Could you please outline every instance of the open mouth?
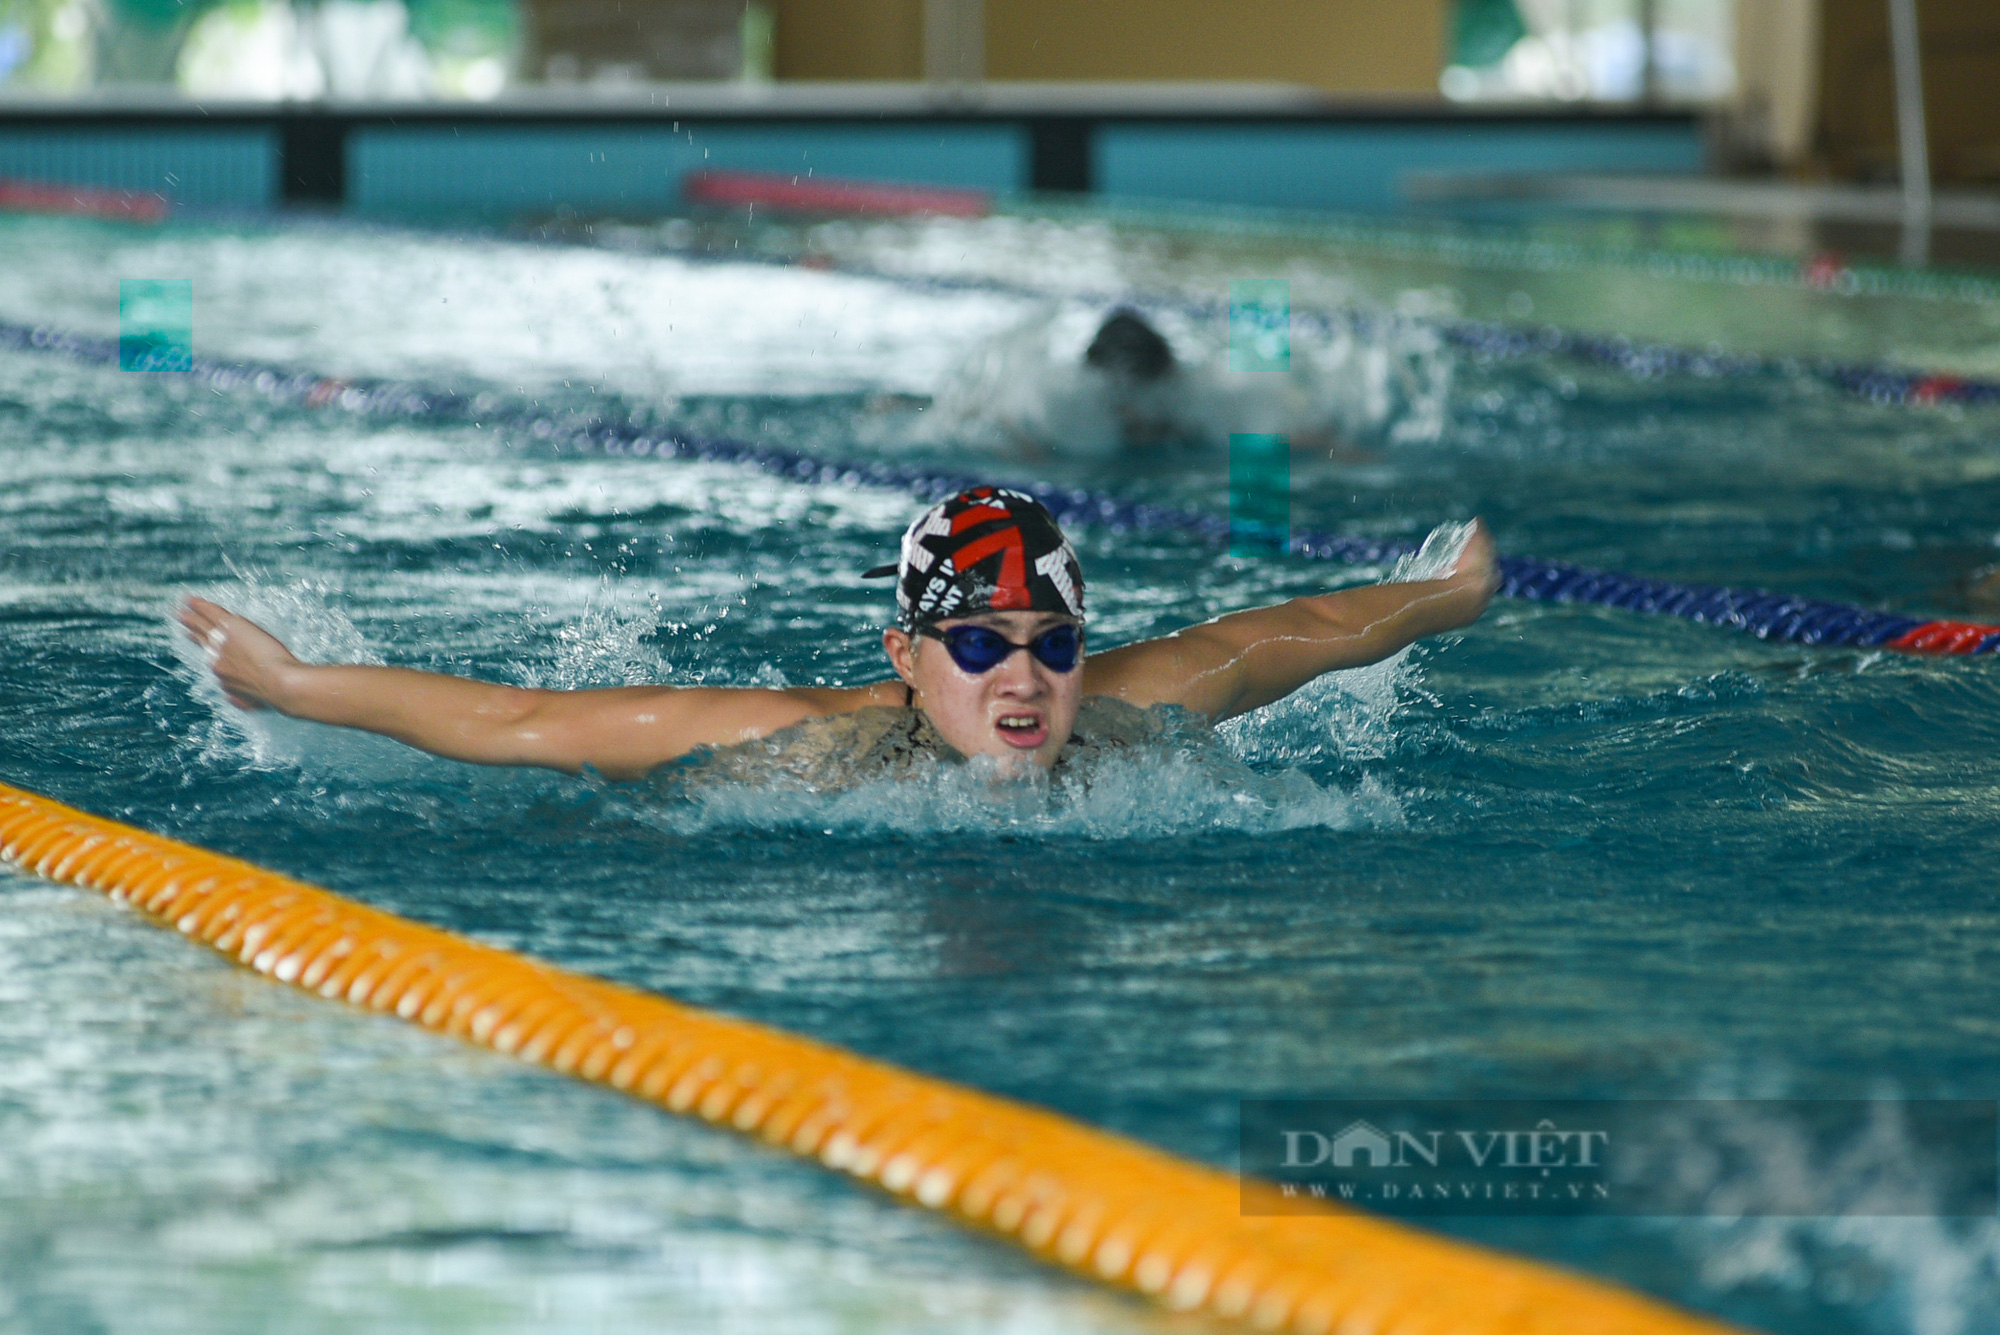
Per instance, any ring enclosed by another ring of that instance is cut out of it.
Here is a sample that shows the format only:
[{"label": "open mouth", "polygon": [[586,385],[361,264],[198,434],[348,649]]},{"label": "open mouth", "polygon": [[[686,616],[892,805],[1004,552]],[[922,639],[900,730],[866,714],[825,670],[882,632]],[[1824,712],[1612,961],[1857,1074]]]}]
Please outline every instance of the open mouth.
[{"label": "open mouth", "polygon": [[1048,728],[1039,713],[1008,713],[1000,716],[995,723],[996,731],[1008,745],[1022,749],[1033,749],[1041,745],[1048,736]]}]

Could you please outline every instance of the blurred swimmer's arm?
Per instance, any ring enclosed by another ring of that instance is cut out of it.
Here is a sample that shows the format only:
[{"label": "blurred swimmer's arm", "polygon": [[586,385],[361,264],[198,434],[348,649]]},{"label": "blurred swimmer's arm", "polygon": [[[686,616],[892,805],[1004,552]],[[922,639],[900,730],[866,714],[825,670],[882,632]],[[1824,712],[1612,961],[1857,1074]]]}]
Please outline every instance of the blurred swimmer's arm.
[{"label": "blurred swimmer's arm", "polygon": [[1116,696],[1136,705],[1179,704],[1220,721],[1277,701],[1325,672],[1377,663],[1420,638],[1466,626],[1480,617],[1498,585],[1492,541],[1480,522],[1448,576],[1435,580],[1358,587],[1225,616],[1164,637],[1088,656],[1084,692]]},{"label": "blurred swimmer's arm", "polygon": [[579,691],[533,690],[393,667],[303,664],[276,638],[248,620],[205,600],[190,598],[179,616],[191,640],[207,649],[216,678],[232,704],[247,710],[271,709],[291,717],[375,732],[443,757],[480,764],[534,766],[577,772],[588,766],[611,778],[635,778],[691,750],[753,739],[812,717],[903,699],[899,682],[851,689],[783,690],[641,686]]}]

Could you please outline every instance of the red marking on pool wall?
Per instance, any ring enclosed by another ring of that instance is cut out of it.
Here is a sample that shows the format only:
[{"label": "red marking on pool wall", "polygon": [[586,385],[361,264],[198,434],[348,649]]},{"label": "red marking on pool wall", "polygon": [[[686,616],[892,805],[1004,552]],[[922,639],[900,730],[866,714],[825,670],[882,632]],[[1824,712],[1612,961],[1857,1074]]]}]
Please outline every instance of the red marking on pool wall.
[{"label": "red marking on pool wall", "polygon": [[1962,378],[1948,375],[1937,375],[1920,380],[1909,390],[1908,399],[1914,403],[1934,403],[1953,397],[1966,383]]},{"label": "red marking on pool wall", "polygon": [[777,211],[882,216],[924,216],[986,217],[991,211],[991,197],[986,191],[793,176],[775,173],[705,170],[691,173],[683,179],[682,192],[689,202],[712,205],[762,205]]},{"label": "red marking on pool wall", "polygon": [[1886,647],[1900,652],[1945,655],[1960,655],[1972,653],[1987,638],[2000,635],[2000,626],[1984,625],[1941,620],[1926,623],[1889,642]]},{"label": "red marking on pool wall", "polygon": [[1801,276],[1808,286],[1818,289],[1831,289],[1847,271],[1844,259],[1837,251],[1821,251],[1813,255],[1802,267]]},{"label": "red marking on pool wall", "polygon": [[164,221],[169,211],[168,203],[157,195],[110,191],[16,180],[0,179],[0,210],[62,214],[153,223]]}]

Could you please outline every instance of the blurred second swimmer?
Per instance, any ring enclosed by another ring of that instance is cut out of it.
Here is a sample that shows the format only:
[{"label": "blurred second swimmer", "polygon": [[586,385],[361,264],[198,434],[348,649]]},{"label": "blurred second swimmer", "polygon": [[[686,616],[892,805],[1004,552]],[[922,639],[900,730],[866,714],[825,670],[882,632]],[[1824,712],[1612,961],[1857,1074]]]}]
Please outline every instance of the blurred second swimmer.
[{"label": "blurred second swimmer", "polygon": [[1441,425],[1450,364],[1433,334],[1419,327],[1387,326],[1371,343],[1350,332],[1292,341],[1289,370],[1232,371],[1226,346],[1193,322],[1120,305],[1107,313],[1043,312],[977,349],[939,391],[927,428],[936,436],[1030,459],[1159,460],[1225,452],[1232,433],[1285,435],[1297,452],[1337,459],[1367,458],[1372,447],[1384,441],[1433,437]]}]

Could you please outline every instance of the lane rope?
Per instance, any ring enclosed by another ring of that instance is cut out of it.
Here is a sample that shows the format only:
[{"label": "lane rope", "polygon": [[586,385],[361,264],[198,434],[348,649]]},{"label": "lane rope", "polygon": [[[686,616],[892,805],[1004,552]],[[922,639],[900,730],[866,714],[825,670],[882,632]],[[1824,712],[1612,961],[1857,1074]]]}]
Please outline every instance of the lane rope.
[{"label": "lane rope", "polygon": [[[250,392],[284,405],[338,409],[369,417],[498,428],[562,452],[741,464],[802,483],[893,489],[932,500],[991,480],[877,461],[840,461],[770,445],[683,433],[603,418],[567,417],[491,394],[470,395],[411,382],[339,379],[271,364],[226,362],[196,357],[188,376],[216,392]],[[1503,596],[1548,603],[1587,603],[1743,631],[1766,641],[1932,655],[1981,655],[2000,651],[2000,626],[1897,614],[1769,591],[1656,580],[1524,556],[1500,558]],[[1038,497],[1065,526],[1084,522],[1124,530],[1182,533],[1216,546],[1227,545],[1231,529],[1226,516],[1126,500],[1106,493],[1026,484],[1008,484]],[[1354,564],[1384,564],[1416,549],[1410,542],[1294,529],[1286,549],[1303,558]],[[118,342],[54,329],[0,322],[0,348],[57,354],[96,364],[118,364]]]},{"label": "lane rope", "polygon": [[556,967],[395,916],[251,864],[102,818],[0,782],[0,860],[49,879],[95,890],[267,977],[328,999],[385,1014],[747,1135],[1017,1244],[1042,1260],[1177,1309],[1299,1335],[1385,1335],[1393,1331],[1454,1331],[1474,1335],[1723,1335],[1725,1327],[1601,1283],[1326,1204],[1310,1214],[1245,1213],[1279,1199],[1277,1191],[1032,1106],[901,1069],[842,1049]]},{"label": "lane rope", "polygon": [[1303,210],[1179,201],[1129,201],[1114,197],[1095,197],[1085,203],[1039,200],[1033,214],[1102,225],[1107,220],[1137,227],[1197,229],[1212,235],[1310,241],[1323,248],[1342,247],[1438,260],[1460,268],[1511,268],[1563,274],[1587,269],[1621,269],[1660,279],[1811,290],[1842,297],[1888,297],[1976,304],[2000,302],[2000,281],[1981,273],[1935,267],[1914,270],[1882,260],[1854,262],[1836,250],[1818,250],[1802,258],[1738,252],[1720,253],[1690,249],[1661,250],[1540,235],[1523,236],[1507,228],[1437,221],[1413,224]]}]

